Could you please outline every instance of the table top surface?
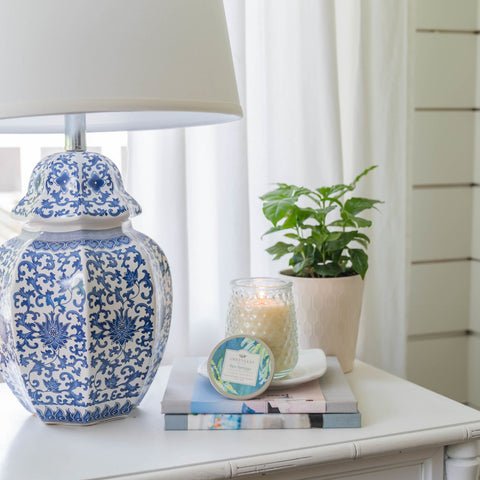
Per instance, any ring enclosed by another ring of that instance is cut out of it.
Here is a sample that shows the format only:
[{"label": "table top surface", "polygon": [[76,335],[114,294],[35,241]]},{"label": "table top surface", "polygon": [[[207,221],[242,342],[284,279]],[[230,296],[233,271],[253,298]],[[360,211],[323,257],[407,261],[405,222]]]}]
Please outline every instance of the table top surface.
[{"label": "table top surface", "polygon": [[96,479],[139,474],[143,472],[157,472],[159,479],[170,470],[195,465],[195,471],[210,471],[204,478],[227,478],[242,470],[242,465],[265,462],[270,458],[314,457],[320,462],[335,459],[355,458],[360,452],[373,454],[392,449],[388,440],[394,438],[398,445],[417,443],[419,445],[455,443],[467,439],[476,428],[480,433],[480,412],[363,363],[357,361],[353,372],[346,376],[359,402],[359,409],[362,413],[362,429],[336,429],[237,431],[164,431],[160,403],[170,369],[162,366],[153,384],[142,404],[129,418],[86,427],[74,426],[47,426],[24,410],[4,384],[0,384],[0,480],[21,480],[34,478],[38,480]]}]

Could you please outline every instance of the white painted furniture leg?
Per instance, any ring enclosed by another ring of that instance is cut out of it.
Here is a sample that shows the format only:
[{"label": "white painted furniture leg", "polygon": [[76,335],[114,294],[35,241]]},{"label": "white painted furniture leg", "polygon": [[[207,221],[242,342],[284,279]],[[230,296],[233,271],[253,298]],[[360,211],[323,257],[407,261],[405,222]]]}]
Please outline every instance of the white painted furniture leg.
[{"label": "white painted furniture leg", "polygon": [[446,450],[445,468],[446,478],[448,480],[477,480],[479,471],[478,445],[476,440],[465,443],[448,446]]}]

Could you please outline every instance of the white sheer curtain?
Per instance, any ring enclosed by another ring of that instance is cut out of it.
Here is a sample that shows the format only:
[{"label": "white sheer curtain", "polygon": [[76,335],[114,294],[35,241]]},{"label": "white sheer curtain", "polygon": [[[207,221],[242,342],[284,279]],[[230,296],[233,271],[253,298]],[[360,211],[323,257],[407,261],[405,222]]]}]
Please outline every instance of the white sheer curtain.
[{"label": "white sheer curtain", "polygon": [[362,168],[375,163],[381,166],[364,184],[361,193],[385,200],[380,213],[376,214],[358,352],[362,359],[400,374],[404,371],[406,266],[406,166],[407,2],[395,0],[227,0],[225,4],[240,94],[246,118],[234,124],[155,132],[129,133],[129,159],[126,182],[130,191],[144,207],[144,214],[133,222],[137,228],[152,236],[164,249],[170,261],[174,280],[174,318],[165,360],[184,354],[206,354],[223,335],[230,280],[242,276],[274,275],[283,266],[273,262],[264,250],[272,240],[260,238],[267,227],[258,197],[276,182],[288,182],[311,186],[351,180]]}]

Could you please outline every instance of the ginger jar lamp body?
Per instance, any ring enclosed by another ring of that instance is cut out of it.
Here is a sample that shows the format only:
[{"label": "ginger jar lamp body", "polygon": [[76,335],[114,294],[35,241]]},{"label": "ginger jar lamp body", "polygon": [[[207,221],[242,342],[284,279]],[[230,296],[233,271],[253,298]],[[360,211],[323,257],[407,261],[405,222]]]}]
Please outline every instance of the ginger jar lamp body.
[{"label": "ginger jar lamp body", "polygon": [[129,219],[141,212],[138,204],[125,192],[119,171],[109,159],[85,149],[85,131],[151,130],[229,122],[242,117],[222,0],[85,0],[71,3],[63,0],[19,1],[0,0],[0,61],[3,73],[0,77],[0,133],[66,133],[66,151],[42,159],[33,171],[27,194],[14,209],[14,214],[26,222],[22,234],[0,247],[0,372],[21,403],[47,423],[87,424],[127,415],[143,398],[155,374],[167,340],[171,315],[171,280],[167,262],[160,248],[150,239],[132,228]]},{"label": "ginger jar lamp body", "polygon": [[23,232],[0,247],[0,367],[6,383],[25,407],[47,423],[88,424],[127,415],[141,401],[153,379],[163,354],[170,327],[172,301],[171,278],[166,257],[155,242],[131,227],[129,218],[140,213],[140,207],[124,189],[119,170],[107,157],[87,151],[68,151],[48,156],[42,160],[33,171],[27,193],[14,209],[15,215],[26,220]]}]

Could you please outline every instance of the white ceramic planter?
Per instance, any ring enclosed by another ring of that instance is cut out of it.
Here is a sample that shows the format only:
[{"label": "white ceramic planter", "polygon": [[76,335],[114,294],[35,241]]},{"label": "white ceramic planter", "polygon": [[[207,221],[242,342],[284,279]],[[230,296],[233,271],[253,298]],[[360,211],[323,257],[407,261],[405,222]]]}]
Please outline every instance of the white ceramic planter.
[{"label": "white ceramic planter", "polygon": [[304,278],[287,275],[287,271],[283,271],[280,275],[293,283],[293,289],[298,325],[298,336],[300,348],[322,348],[327,355],[336,355],[345,373],[352,370],[355,356],[359,322],[362,304],[364,282],[359,275],[335,278]]}]

